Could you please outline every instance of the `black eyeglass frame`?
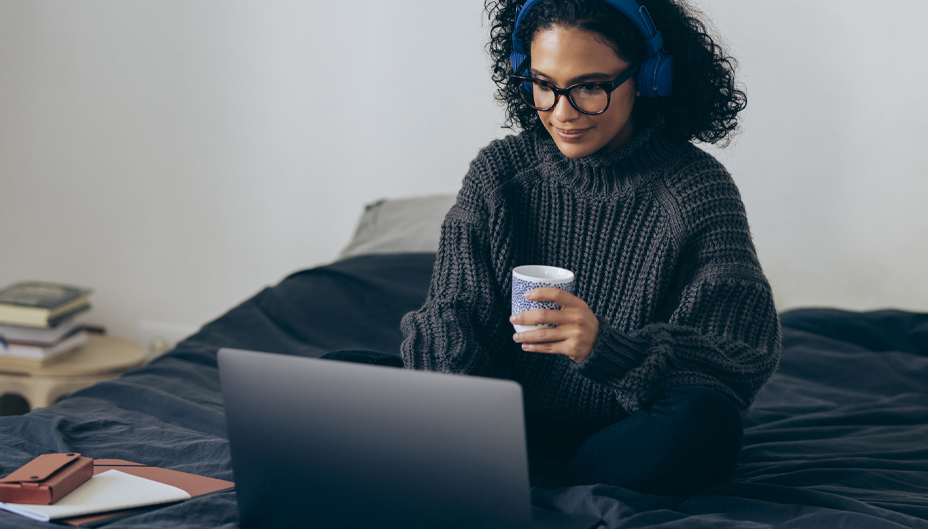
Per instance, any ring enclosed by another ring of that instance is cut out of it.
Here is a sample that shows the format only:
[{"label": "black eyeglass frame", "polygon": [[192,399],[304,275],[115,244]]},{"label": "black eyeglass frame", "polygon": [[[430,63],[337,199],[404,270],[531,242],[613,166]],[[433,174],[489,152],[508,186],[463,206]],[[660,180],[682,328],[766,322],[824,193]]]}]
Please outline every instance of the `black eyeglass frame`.
[{"label": "black eyeglass frame", "polygon": [[[559,96],[564,95],[573,108],[582,113],[588,115],[600,115],[608,110],[611,99],[611,93],[631,78],[637,73],[639,66],[637,64],[630,67],[617,77],[609,82],[583,82],[572,85],[565,88],[558,88],[548,81],[535,78],[516,75],[510,76],[515,79],[521,82],[517,88],[524,102],[531,108],[538,111],[552,111],[557,105]],[[605,89],[607,96],[607,102],[605,107],[602,111],[596,112],[589,112],[580,108],[571,97],[571,91],[576,88],[584,86],[594,86]],[[536,106],[526,98],[533,97],[530,92],[523,90],[522,85],[525,83],[538,83],[546,85],[555,93],[554,103],[549,107],[545,108]]]}]

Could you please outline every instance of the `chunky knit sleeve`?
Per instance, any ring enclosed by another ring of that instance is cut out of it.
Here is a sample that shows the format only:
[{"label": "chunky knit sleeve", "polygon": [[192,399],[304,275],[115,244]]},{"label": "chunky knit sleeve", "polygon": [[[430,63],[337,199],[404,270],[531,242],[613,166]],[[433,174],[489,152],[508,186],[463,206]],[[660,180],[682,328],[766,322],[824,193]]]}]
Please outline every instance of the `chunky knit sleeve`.
[{"label": "chunky knit sleeve", "polygon": [[779,324],[769,285],[757,260],[742,202],[735,184],[720,165],[707,164],[700,173],[678,182],[660,182],[657,193],[667,213],[666,220],[675,234],[676,244],[675,268],[658,322],[627,332],[622,332],[600,318],[600,334],[589,357],[575,366],[583,375],[599,383],[614,387],[623,407],[630,412],[647,407],[660,392],[670,387],[685,385],[698,385],[716,389],[725,394],[744,412],[748,409],[755,395],[777,367],[781,347]]},{"label": "chunky knit sleeve", "polygon": [[405,368],[501,378],[509,378],[511,347],[511,330],[506,319],[510,308],[504,303],[506,298],[493,271],[489,247],[488,213],[484,198],[483,179],[488,171],[485,157],[478,157],[472,164],[455,204],[443,223],[440,242],[428,296],[422,308],[405,316],[401,324],[404,340],[401,349]]}]

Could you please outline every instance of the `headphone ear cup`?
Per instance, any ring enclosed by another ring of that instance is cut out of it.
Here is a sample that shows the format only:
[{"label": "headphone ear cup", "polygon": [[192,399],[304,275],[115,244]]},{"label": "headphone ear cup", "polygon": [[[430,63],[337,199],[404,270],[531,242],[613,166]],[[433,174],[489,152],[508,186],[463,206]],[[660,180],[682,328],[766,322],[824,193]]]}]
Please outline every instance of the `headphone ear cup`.
[{"label": "headphone ear cup", "polygon": [[675,62],[673,55],[661,53],[661,57],[657,65],[657,93],[659,97],[667,97],[672,94],[673,74]]},{"label": "headphone ear cup", "polygon": [[646,58],[639,67],[637,78],[637,90],[644,98],[655,98],[654,83],[654,77],[659,55],[653,55]]},{"label": "headphone ear cup", "polygon": [[645,59],[639,69],[637,80],[637,90],[643,97],[650,98],[668,97],[672,91],[673,72],[675,60],[673,56],[664,52],[660,52]]}]

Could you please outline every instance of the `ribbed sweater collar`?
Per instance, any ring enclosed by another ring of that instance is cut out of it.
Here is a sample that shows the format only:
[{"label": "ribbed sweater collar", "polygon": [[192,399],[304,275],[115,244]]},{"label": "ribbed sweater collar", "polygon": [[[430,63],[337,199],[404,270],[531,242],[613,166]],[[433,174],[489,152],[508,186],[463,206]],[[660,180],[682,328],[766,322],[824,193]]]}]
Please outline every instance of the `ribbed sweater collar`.
[{"label": "ribbed sweater collar", "polygon": [[556,179],[568,187],[584,194],[602,197],[629,193],[654,174],[655,170],[676,159],[685,147],[684,143],[672,141],[653,126],[637,132],[625,145],[607,152],[598,152],[579,159],[571,159],[562,154],[548,132],[544,130],[537,131],[535,135],[536,148],[543,162],[542,169],[546,177]]}]

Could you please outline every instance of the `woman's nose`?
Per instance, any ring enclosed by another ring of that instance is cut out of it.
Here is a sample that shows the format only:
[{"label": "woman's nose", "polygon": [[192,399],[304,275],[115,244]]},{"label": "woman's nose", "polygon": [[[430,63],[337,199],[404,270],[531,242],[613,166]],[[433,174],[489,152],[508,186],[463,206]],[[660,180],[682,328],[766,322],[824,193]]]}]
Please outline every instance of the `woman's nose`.
[{"label": "woman's nose", "polygon": [[567,96],[563,95],[560,95],[553,110],[555,119],[561,122],[567,122],[578,118],[582,114],[574,108],[570,103]]}]

